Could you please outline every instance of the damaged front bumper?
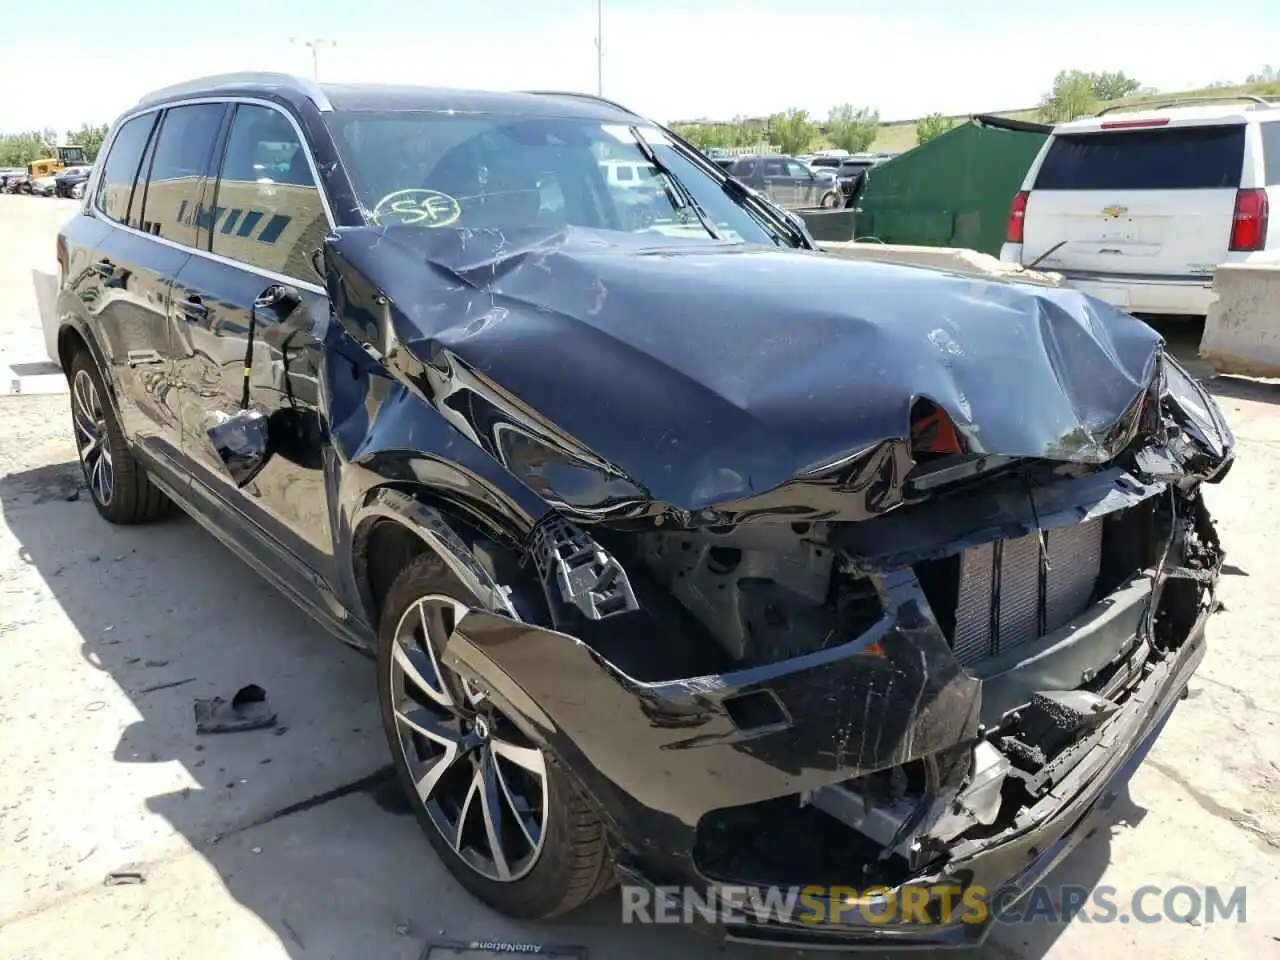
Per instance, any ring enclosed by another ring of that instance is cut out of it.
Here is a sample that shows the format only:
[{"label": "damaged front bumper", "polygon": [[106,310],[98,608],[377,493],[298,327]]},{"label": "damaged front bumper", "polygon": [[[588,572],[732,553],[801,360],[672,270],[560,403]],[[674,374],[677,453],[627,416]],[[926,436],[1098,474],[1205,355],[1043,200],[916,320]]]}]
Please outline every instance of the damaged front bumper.
[{"label": "damaged front bumper", "polygon": [[[823,917],[840,916],[839,922],[816,924],[795,917],[785,918],[763,914],[726,929],[727,939],[770,945],[786,944],[803,947],[875,945],[965,947],[977,946],[1000,920],[1000,912],[1016,904],[1094,830],[1154,743],[1205,654],[1205,612],[1175,656],[1157,665],[1130,697],[1124,708],[1090,738],[1087,756],[1054,791],[1029,812],[1027,824],[986,840],[963,843],[952,850],[946,871],[912,879],[908,885],[923,889],[928,898],[925,910],[915,912],[915,922],[883,921],[874,918],[893,914],[888,904],[904,902],[902,886],[867,904],[872,919],[846,905],[826,904]],[[954,890],[953,906],[967,888],[978,892],[986,908],[961,918],[957,909],[950,917],[942,911],[940,899],[929,892],[944,887]],[[628,873],[630,882],[646,883],[641,875]],[[931,916],[931,923],[918,922],[922,914]]]}]

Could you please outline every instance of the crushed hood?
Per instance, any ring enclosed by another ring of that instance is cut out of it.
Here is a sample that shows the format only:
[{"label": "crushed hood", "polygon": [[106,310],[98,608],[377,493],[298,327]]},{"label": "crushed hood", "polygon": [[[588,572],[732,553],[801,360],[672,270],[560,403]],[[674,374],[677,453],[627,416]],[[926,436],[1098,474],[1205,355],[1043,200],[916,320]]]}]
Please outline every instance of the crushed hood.
[{"label": "crushed hood", "polygon": [[587,509],[607,503],[655,502],[686,511],[751,500],[880,452],[881,468],[901,474],[905,461],[884,451],[907,442],[912,403],[924,397],[948,412],[969,452],[1104,463],[1128,443],[1144,396],[1161,369],[1162,343],[1158,333],[1129,315],[1076,291],[977,279],[919,268],[845,260],[813,252],[571,229],[520,233],[394,227],[345,229],[325,244],[328,292],[344,329],[380,349],[390,370],[551,501]]}]

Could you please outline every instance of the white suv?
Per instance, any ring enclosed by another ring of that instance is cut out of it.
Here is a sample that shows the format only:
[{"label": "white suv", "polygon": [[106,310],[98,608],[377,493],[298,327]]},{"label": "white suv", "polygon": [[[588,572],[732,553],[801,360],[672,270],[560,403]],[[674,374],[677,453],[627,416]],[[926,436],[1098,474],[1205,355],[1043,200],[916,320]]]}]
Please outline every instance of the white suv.
[{"label": "white suv", "polygon": [[1269,211],[1280,204],[1280,104],[1257,100],[1244,105],[1159,108],[1121,114],[1109,113],[1056,125],[1029,170],[1013,202],[1001,260],[1060,272],[1071,286],[1135,313],[1202,315],[1208,312],[1215,268],[1222,263],[1280,263],[1280,228],[1268,230]]}]

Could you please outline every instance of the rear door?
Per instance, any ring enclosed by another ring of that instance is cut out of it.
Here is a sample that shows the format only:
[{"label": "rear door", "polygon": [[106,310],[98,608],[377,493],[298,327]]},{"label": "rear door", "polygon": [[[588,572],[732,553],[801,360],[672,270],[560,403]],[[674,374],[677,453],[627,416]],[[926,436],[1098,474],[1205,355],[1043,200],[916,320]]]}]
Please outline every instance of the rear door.
[{"label": "rear door", "polygon": [[1041,261],[1044,267],[1060,271],[1176,279],[1209,276],[1227,257],[1237,189],[1241,186],[1247,127],[1241,122],[1211,124],[1147,126],[1054,135],[1037,173],[1027,203],[1022,260],[1027,264],[1058,247]]},{"label": "rear door", "polygon": [[177,477],[183,475],[175,394],[171,394],[172,344],[167,316],[171,281],[190,254],[180,246],[172,224],[148,224],[143,211],[148,169],[154,156],[160,112],[149,112],[126,121],[113,141],[93,201],[99,217],[114,224],[96,248],[90,268],[94,283],[82,293],[118,397],[121,427],[129,439]]}]

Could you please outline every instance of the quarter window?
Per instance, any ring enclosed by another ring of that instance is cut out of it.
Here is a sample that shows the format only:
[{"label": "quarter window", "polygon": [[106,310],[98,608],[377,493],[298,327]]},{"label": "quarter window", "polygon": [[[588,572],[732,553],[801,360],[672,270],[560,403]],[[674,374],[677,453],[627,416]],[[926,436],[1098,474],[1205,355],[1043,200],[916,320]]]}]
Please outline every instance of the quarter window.
[{"label": "quarter window", "polygon": [[292,123],[280,112],[271,108],[241,103],[236,109],[222,164],[212,216],[212,251],[257,268],[313,282],[317,279],[312,260],[313,251],[321,247],[329,227],[320,194],[304,148]]},{"label": "quarter window", "polygon": [[214,103],[171,108],[167,110],[162,121],[149,173],[141,228],[145,231],[187,246],[197,247],[197,231],[201,225],[199,216],[200,194],[209,167],[225,108],[223,104]]},{"label": "quarter window", "polygon": [[[156,113],[148,113],[128,119],[117,133],[103,165],[97,201],[100,211],[114,221],[124,223],[128,221],[130,206],[141,159],[156,118]],[[140,197],[136,204],[141,205]]]}]

